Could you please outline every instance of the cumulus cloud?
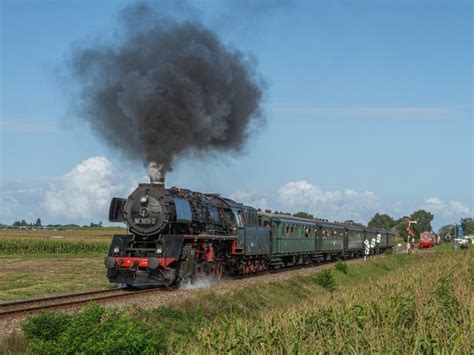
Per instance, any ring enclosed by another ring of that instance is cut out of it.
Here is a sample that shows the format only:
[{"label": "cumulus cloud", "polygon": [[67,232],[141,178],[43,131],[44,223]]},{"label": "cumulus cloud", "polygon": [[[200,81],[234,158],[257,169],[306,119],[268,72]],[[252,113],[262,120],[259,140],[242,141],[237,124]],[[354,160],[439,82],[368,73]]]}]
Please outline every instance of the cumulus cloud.
[{"label": "cumulus cloud", "polygon": [[43,206],[47,213],[52,216],[65,218],[69,220],[97,219],[106,217],[110,200],[114,195],[123,191],[123,186],[119,183],[117,175],[110,161],[102,156],[97,157],[92,157],[83,161],[66,174],[50,185],[44,196]]},{"label": "cumulus cloud", "polygon": [[304,180],[293,182],[289,182],[278,189],[277,195],[279,200],[279,204],[294,212],[296,210],[305,210],[319,217],[340,220],[352,219],[358,221],[365,221],[381,208],[380,200],[371,191],[357,191],[353,189],[347,189],[332,191],[324,191],[320,187]]},{"label": "cumulus cloud", "polygon": [[[112,196],[126,196],[134,190],[139,182],[148,182],[147,176],[127,176],[116,171],[112,163],[106,157],[93,157],[83,161],[63,176],[55,177],[38,177],[31,179],[0,180],[0,223],[10,223],[21,218],[33,223],[39,216],[45,223],[63,223],[70,222],[80,224],[107,220],[108,208]],[[268,209],[294,213],[300,211],[305,211],[321,218],[340,221],[350,219],[366,224],[376,212],[387,213],[395,218],[410,214],[417,209],[425,209],[433,213],[435,217],[433,223],[435,229],[442,225],[457,222],[460,218],[473,216],[473,208],[457,200],[445,201],[434,195],[419,202],[398,200],[392,201],[380,198],[376,193],[369,191],[360,191],[350,188],[334,190],[327,190],[307,180],[299,180],[287,183],[272,191],[267,191],[260,188],[241,189],[226,195],[234,200],[263,210]]]},{"label": "cumulus cloud", "polygon": [[441,199],[437,197],[428,197],[420,207],[428,210],[437,215],[445,219],[457,219],[471,216],[473,213],[469,207],[459,201],[454,200],[446,202]]},{"label": "cumulus cloud", "polygon": [[272,209],[271,203],[269,202],[267,197],[263,193],[258,193],[256,189],[253,188],[249,190],[238,190],[230,194],[228,197],[238,202],[257,208],[264,210],[268,209]]},{"label": "cumulus cloud", "polygon": [[474,213],[468,206],[458,201],[445,202],[438,197],[433,196],[426,199],[421,203],[415,203],[404,201],[392,201],[380,198],[372,191],[359,191],[349,188],[337,190],[326,190],[306,180],[301,180],[286,183],[275,191],[264,193],[258,192],[254,189],[236,191],[231,196],[234,200],[256,207],[294,213],[302,210],[320,218],[342,221],[350,219],[358,222],[367,223],[375,213],[386,213],[395,218],[410,214],[418,209],[425,209],[433,213],[435,217],[434,222],[435,229],[439,226],[457,221],[461,218],[470,216]]}]

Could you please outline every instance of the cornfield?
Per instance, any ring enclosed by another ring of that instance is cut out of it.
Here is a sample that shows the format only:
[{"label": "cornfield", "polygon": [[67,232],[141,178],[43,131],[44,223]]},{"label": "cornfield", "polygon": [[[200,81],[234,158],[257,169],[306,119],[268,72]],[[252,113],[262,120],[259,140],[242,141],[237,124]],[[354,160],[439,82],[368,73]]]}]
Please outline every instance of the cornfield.
[{"label": "cornfield", "polygon": [[420,262],[372,282],[351,287],[340,288],[335,291],[324,291],[323,295],[279,309],[268,307],[245,313],[238,310],[217,318],[198,330],[196,336],[175,342],[169,351],[186,353],[188,349],[197,349],[203,353],[408,353],[468,353],[473,349],[472,330],[473,316],[471,311],[474,272],[471,253],[430,253]]},{"label": "cornfield", "polygon": [[[285,281],[274,281],[267,283],[256,283],[221,293],[214,290],[203,291],[173,307],[161,306],[149,312],[138,308],[127,311],[112,310],[113,318],[107,317],[103,307],[95,305],[73,315],[39,316],[30,319],[23,327],[27,334],[23,344],[11,353],[31,352],[40,354],[88,352],[92,350],[84,345],[86,341],[97,349],[110,349],[110,339],[118,334],[123,341],[113,343],[127,350],[145,346],[150,353],[230,353],[234,354],[261,353],[312,353],[377,353],[470,354],[473,348],[472,331],[472,294],[474,282],[473,252],[448,252],[411,255],[397,255],[383,256],[365,263],[352,264]],[[15,341],[14,336],[3,339],[3,344]],[[58,328],[57,317],[65,326]]]},{"label": "cornfield", "polygon": [[110,244],[108,241],[85,241],[63,240],[52,240],[30,239],[4,238],[0,238],[0,253],[7,254],[92,254],[92,253],[105,255],[108,251]]}]

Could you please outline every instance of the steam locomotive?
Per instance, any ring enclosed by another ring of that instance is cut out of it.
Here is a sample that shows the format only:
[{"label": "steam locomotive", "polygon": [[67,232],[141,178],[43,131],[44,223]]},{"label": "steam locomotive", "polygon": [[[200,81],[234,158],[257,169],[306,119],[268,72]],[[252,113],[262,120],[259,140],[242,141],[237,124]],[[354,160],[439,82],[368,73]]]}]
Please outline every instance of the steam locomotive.
[{"label": "steam locomotive", "polygon": [[191,282],[205,274],[219,279],[223,275],[247,274],[296,265],[302,265],[334,259],[364,256],[368,249],[372,253],[379,253],[392,248],[394,243],[394,233],[383,230],[373,230],[360,225],[333,223],[322,220],[298,218],[282,214],[262,213],[253,208],[215,194],[207,194],[174,187],[166,190],[163,179],[153,180],[149,183],[140,184],[127,199],[112,198],[108,217],[111,222],[126,222],[129,228],[128,235],[114,235],[105,263],[109,281],[130,286],[145,285],[168,286],[182,281]]}]

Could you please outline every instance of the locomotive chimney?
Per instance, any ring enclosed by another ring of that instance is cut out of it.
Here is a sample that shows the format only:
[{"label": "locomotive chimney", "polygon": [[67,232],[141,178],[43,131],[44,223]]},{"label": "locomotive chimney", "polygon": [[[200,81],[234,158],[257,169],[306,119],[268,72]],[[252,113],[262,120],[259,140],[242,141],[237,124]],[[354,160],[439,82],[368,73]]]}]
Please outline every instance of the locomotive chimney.
[{"label": "locomotive chimney", "polygon": [[164,176],[162,176],[162,174],[163,164],[159,164],[155,161],[151,161],[148,165],[148,174],[150,179],[150,183],[159,185],[164,186],[165,180]]}]

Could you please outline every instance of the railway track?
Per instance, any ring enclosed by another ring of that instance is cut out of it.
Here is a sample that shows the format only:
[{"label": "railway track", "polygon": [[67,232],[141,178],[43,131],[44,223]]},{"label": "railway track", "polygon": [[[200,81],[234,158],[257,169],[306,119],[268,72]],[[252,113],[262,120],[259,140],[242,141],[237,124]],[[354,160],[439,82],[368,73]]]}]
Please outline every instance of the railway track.
[{"label": "railway track", "polygon": [[[118,288],[81,292],[72,293],[46,297],[42,297],[22,300],[7,302],[0,302],[0,319],[20,315],[22,316],[37,313],[44,310],[61,309],[65,309],[85,304],[92,301],[98,301],[121,298],[132,297],[142,294],[175,290],[180,287],[139,289],[134,289]],[[308,266],[297,266],[288,268],[276,270],[260,272],[252,274],[224,277],[221,279],[222,281],[231,280],[235,280],[261,276],[268,273],[278,273],[303,268]]]},{"label": "railway track", "polygon": [[159,289],[155,288],[138,290],[134,290],[119,288],[109,289],[74,293],[61,295],[22,300],[10,302],[4,302],[0,303],[0,318],[9,317],[19,315],[36,313],[43,310],[62,308],[68,308],[74,306],[85,304],[92,301],[99,301],[111,299],[131,297],[140,294],[167,290],[171,289],[163,288]]},{"label": "railway track", "polygon": [[[92,301],[98,301],[121,298],[134,297],[143,294],[177,290],[178,286],[174,287],[160,288],[136,289],[118,288],[81,292],[45,297],[30,299],[8,302],[0,302],[0,319],[19,315],[22,316],[36,313],[43,310],[60,309],[66,309],[85,304]],[[323,261],[316,264],[312,263],[305,265],[296,265],[284,268],[242,275],[238,275],[223,277],[220,281],[228,281],[256,277],[268,274],[278,274],[295,270],[332,264],[336,261]]]}]

